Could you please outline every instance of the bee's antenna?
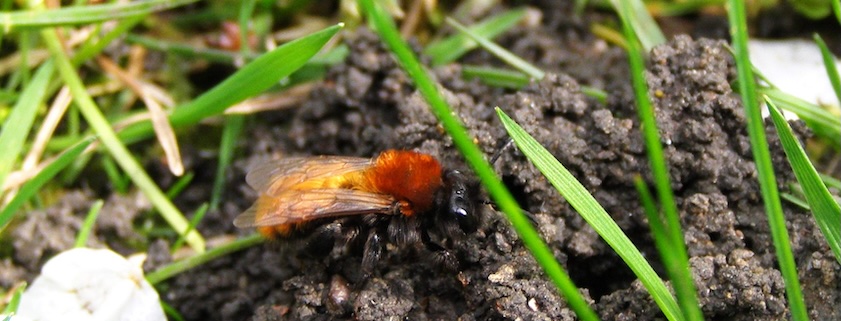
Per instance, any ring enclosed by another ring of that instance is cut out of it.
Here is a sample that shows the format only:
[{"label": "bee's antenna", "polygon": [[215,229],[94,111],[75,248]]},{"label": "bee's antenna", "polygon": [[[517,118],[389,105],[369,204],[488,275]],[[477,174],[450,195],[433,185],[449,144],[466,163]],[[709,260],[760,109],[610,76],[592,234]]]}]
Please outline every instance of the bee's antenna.
[{"label": "bee's antenna", "polygon": [[510,137],[506,139],[504,143],[500,143],[501,147],[498,147],[497,151],[494,153],[489,162],[491,166],[493,166],[497,160],[501,157],[504,152],[513,146],[514,146],[514,142],[512,138],[510,138]]},{"label": "bee's antenna", "polygon": [[[502,154],[514,146],[515,146],[514,141],[511,137],[509,137],[498,144],[498,148],[489,161],[492,167],[498,159],[502,156]],[[537,226],[537,222],[536,218],[534,214],[524,209],[521,209],[522,213],[528,218],[532,225]],[[490,200],[484,199],[484,200],[479,201],[485,205],[488,205],[498,211],[500,210],[496,204]]]},{"label": "bee's antenna", "polygon": [[[526,217],[533,226],[538,226],[539,224],[535,215],[535,214],[527,210],[520,208],[521,213],[526,216]],[[492,208],[496,211],[501,211],[501,210],[497,205],[496,203],[490,200],[484,199],[486,200],[481,200],[480,202],[484,205],[490,206]]]}]

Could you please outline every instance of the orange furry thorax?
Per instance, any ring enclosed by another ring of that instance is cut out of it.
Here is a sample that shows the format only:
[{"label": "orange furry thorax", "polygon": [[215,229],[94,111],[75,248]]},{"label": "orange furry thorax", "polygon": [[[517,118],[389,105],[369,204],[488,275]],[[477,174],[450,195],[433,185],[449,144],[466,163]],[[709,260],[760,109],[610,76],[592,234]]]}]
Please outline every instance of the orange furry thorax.
[{"label": "orange furry thorax", "polygon": [[410,216],[418,212],[423,212],[432,209],[436,192],[441,188],[442,184],[441,174],[442,170],[440,163],[432,156],[412,151],[386,150],[377,157],[373,166],[365,171],[363,176],[377,193],[392,195],[398,201],[402,203],[401,210],[402,215]]}]

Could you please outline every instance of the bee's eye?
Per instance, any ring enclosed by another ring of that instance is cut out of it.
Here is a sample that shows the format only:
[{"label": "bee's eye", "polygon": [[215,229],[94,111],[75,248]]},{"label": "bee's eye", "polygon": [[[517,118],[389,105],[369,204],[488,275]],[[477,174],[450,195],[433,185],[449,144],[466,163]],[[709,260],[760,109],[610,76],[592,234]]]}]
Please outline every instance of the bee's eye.
[{"label": "bee's eye", "polygon": [[447,215],[451,215],[455,217],[461,229],[466,232],[474,232],[477,228],[478,223],[473,210],[473,204],[469,197],[469,193],[465,176],[456,170],[450,170],[445,173],[444,178],[445,185],[447,189]]}]

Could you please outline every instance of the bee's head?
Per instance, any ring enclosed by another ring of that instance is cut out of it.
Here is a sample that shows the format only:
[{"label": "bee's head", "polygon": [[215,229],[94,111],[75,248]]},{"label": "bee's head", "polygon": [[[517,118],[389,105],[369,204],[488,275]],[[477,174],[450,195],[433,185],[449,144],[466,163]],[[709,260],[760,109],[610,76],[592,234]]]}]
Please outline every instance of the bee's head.
[{"label": "bee's head", "polygon": [[446,170],[443,175],[443,183],[444,183],[441,215],[447,215],[456,220],[459,226],[464,232],[469,233],[475,232],[478,226],[477,214],[474,209],[474,199],[468,184],[466,176],[457,170]]}]

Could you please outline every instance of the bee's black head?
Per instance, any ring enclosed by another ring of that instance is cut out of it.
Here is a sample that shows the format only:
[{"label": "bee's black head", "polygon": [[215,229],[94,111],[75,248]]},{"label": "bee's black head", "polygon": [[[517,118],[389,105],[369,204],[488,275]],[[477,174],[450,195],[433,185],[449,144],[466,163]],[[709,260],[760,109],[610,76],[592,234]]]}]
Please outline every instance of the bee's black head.
[{"label": "bee's black head", "polygon": [[469,233],[475,232],[478,226],[478,219],[474,207],[474,198],[466,176],[457,170],[446,170],[443,176],[444,188],[443,199],[441,203],[441,215],[446,215],[456,220],[459,226],[464,232]]}]

